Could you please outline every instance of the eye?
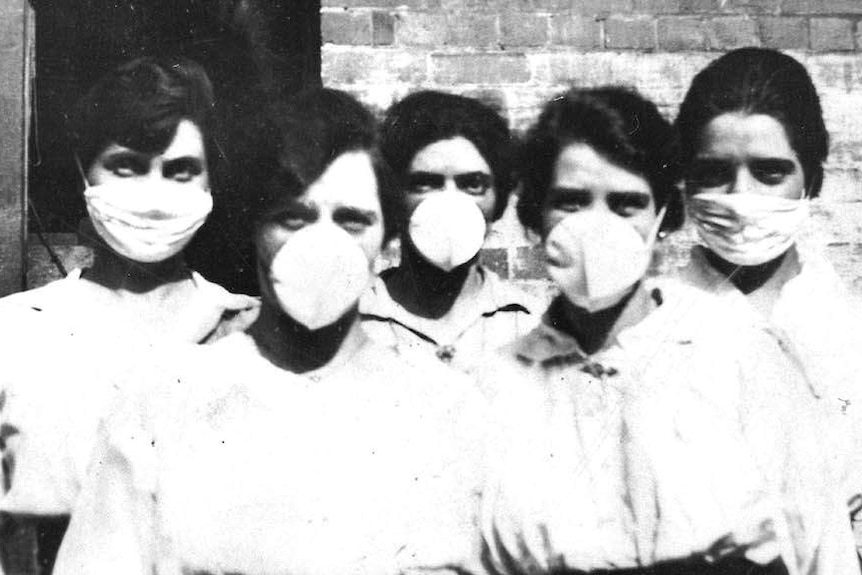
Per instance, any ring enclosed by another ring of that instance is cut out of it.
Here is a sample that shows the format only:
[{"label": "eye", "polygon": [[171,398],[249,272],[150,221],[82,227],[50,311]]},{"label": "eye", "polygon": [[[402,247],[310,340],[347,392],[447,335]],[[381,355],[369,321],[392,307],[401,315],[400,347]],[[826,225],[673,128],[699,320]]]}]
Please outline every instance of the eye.
[{"label": "eye", "polygon": [[281,210],[274,213],[267,219],[290,231],[296,231],[317,220],[317,212],[305,206],[299,205],[290,205]]},{"label": "eye", "polygon": [[125,178],[137,176],[146,174],[149,170],[150,164],[148,159],[132,154],[119,154],[107,158],[104,162],[104,167],[118,177]]},{"label": "eye", "polygon": [[454,176],[454,180],[457,188],[461,191],[470,195],[479,196],[483,196],[491,186],[492,182],[491,176],[481,172],[470,172],[472,173],[459,174]]},{"label": "eye", "polygon": [[550,191],[550,196],[553,198],[550,205],[551,209],[571,213],[575,212],[588,207],[593,203],[593,196],[589,191],[585,190],[555,189]]},{"label": "eye", "polygon": [[620,216],[629,217],[641,212],[649,207],[650,201],[650,196],[639,192],[612,192],[607,195],[607,202],[609,209]]},{"label": "eye", "polygon": [[426,172],[414,172],[409,175],[407,188],[409,193],[414,194],[421,194],[442,189],[445,183],[445,178],[442,174],[438,174]]},{"label": "eye", "polygon": [[695,187],[708,188],[726,185],[732,181],[733,177],[733,170],[731,166],[725,162],[711,161],[700,161],[694,163],[688,172],[686,176],[689,185]]},{"label": "eye", "polygon": [[198,158],[179,158],[165,162],[163,169],[163,177],[167,179],[171,179],[178,182],[188,182],[203,172],[203,164]]},{"label": "eye", "polygon": [[355,234],[363,232],[374,223],[376,219],[374,215],[363,211],[351,208],[340,208],[333,213],[333,221],[347,232]]},{"label": "eye", "polygon": [[760,182],[767,185],[778,185],[784,182],[786,178],[793,174],[795,170],[795,165],[791,162],[784,160],[764,160],[751,162],[751,173]]}]

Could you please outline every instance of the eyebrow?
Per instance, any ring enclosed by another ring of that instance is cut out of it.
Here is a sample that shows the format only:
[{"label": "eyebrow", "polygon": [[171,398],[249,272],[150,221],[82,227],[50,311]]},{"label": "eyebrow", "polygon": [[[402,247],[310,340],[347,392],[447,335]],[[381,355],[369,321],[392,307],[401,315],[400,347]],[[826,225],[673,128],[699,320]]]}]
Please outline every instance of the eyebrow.
[{"label": "eyebrow", "polygon": [[315,207],[300,201],[295,198],[291,198],[273,208],[266,219],[271,220],[278,219],[288,214],[292,216],[308,220],[316,218],[319,214],[319,210]]},{"label": "eyebrow", "polygon": [[[635,190],[612,190],[607,192],[608,195],[612,195],[618,198],[622,197],[639,198],[648,198],[652,197],[651,194],[643,191]],[[561,187],[551,187],[551,191],[558,193],[576,195],[592,195],[593,192],[585,188]]]},{"label": "eyebrow", "polygon": [[784,170],[789,172],[794,171],[796,167],[793,161],[783,158],[765,157],[763,158],[755,158],[752,160],[752,164],[757,165],[764,165],[764,164]]},{"label": "eyebrow", "polygon": [[333,211],[333,218],[346,217],[360,217],[365,218],[372,223],[376,223],[379,217],[378,213],[373,210],[366,210],[351,206],[340,206]]}]

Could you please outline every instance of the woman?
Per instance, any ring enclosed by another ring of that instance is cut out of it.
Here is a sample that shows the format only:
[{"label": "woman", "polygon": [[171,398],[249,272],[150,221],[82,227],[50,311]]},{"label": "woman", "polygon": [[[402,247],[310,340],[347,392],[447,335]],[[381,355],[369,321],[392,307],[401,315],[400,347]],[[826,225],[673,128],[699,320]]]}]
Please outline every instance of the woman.
[{"label": "woman", "polygon": [[[214,100],[211,86],[203,69],[191,61],[160,61],[142,57],[117,68],[102,78],[83,99],[73,120],[77,159],[82,167],[83,193],[95,246],[92,266],[41,288],[8,297],[0,302],[0,338],[4,351],[4,367],[0,376],[0,446],[3,458],[3,488],[0,501],[3,529],[20,536],[0,537],[6,546],[15,541],[38,548],[39,563],[49,570],[83,476],[98,422],[112,391],[100,374],[121,368],[151,345],[212,342],[225,334],[250,324],[258,308],[255,299],[234,295],[202,278],[186,265],[182,251],[212,209],[211,168],[216,158],[211,122]],[[3,557],[30,557],[4,548]]]},{"label": "woman", "polygon": [[467,374],[478,371],[483,353],[490,352],[532,328],[537,321],[530,311],[534,304],[530,298],[502,282],[495,273],[479,263],[479,252],[490,224],[501,217],[516,181],[512,168],[513,141],[504,120],[487,106],[471,98],[424,90],[408,96],[388,110],[383,127],[383,152],[398,178],[400,196],[391,199],[398,214],[395,226],[401,241],[401,261],[398,267],[384,271],[360,306],[365,329],[377,340],[399,346],[399,350],[433,354]]},{"label": "woman", "polygon": [[373,117],[348,95],[333,90],[314,90],[297,96],[278,114],[280,141],[273,177],[260,194],[255,239],[262,304],[259,320],[246,332],[233,334],[184,358],[162,383],[131,399],[109,420],[88,481],[58,559],[57,573],[229,573],[376,574],[445,570],[472,572],[479,562],[480,546],[474,523],[481,448],[479,396],[461,376],[434,362],[408,364],[393,350],[370,341],[358,323],[357,301],[371,279],[371,266],[392,224],[382,207],[391,190],[377,149]]},{"label": "woman", "polygon": [[815,431],[819,412],[805,409],[805,383],[768,331],[754,328],[701,292],[675,282],[645,279],[658,234],[679,224],[675,132],[652,103],[623,88],[573,89],[549,102],[527,136],[523,160],[524,189],[517,210],[523,225],[543,237],[549,274],[561,291],[535,330],[506,347],[484,384],[493,398],[497,424],[490,478],[484,499],[483,528],[491,569],[498,573],[753,574],[857,572],[849,529],[842,521],[842,504],[827,492],[832,470],[818,448]]},{"label": "woman", "polygon": [[682,273],[683,280],[751,313],[754,318],[767,320],[795,352],[815,385],[814,393],[829,410],[839,416],[837,433],[849,425],[844,437],[830,438],[836,454],[847,466],[847,494],[857,509],[862,488],[859,460],[859,444],[862,367],[858,351],[862,345],[862,307],[850,297],[832,268],[805,232],[811,199],[818,197],[823,179],[823,164],[828,154],[828,138],[816,89],[804,67],[793,58],[771,49],[745,48],[719,57],[695,77],[682,105],[677,120],[682,139],[689,212],[703,244],[692,248],[690,265]]}]

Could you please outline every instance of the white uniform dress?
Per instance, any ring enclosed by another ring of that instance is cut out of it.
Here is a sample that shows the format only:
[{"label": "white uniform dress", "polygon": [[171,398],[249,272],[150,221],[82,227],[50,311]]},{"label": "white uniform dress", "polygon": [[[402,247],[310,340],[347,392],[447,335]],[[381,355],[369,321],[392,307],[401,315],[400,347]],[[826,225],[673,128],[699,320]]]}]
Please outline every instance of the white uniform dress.
[{"label": "white uniform dress", "polygon": [[160,346],[172,347],[215,340],[231,331],[244,329],[255,319],[259,305],[253,297],[232,294],[194,273],[193,278],[200,295],[178,321],[174,333],[155,341],[132,331],[133,318],[107,314],[89,298],[77,270],[68,277],[37,289],[0,299],[0,348],[4,355],[0,372],[0,445],[4,464],[0,497],[0,512],[28,515],[62,515],[70,512],[84,475],[100,418],[125,378],[123,374],[134,372],[152,348]]},{"label": "white uniform dress", "polygon": [[[844,480],[848,499],[857,498],[856,507],[862,488],[862,351],[862,302],[851,296],[825,257],[809,242],[799,242],[796,247],[802,271],[783,286],[768,321],[784,345],[798,358],[812,385],[811,397],[820,401],[835,417],[831,418],[831,425],[821,431],[824,447],[828,447],[835,460],[844,467]],[[682,271],[681,280],[721,299],[723,305],[732,306],[759,321],[763,319],[748,301],[745,295],[709,264],[703,247],[697,246],[692,249],[690,265]],[[857,525],[857,542],[862,548],[862,528]]]},{"label": "white uniform dress", "polygon": [[172,376],[147,385],[148,392],[128,401],[104,426],[102,442],[58,558],[55,574],[136,574],[349,575],[444,571],[475,572],[479,569],[480,541],[476,521],[482,462],[482,431],[485,418],[481,395],[467,379],[434,361],[415,365],[404,362],[393,350],[367,341],[341,367],[313,376],[298,375],[276,367],[261,355],[250,335],[236,333],[181,359]]},{"label": "white uniform dress", "polygon": [[612,346],[591,356],[582,352],[574,339],[545,323],[503,350],[497,369],[483,384],[493,401],[497,429],[489,459],[493,463],[484,504],[483,530],[494,569],[505,574],[632,569],[690,562],[695,570],[731,558],[766,567],[782,560],[790,573],[844,574],[859,573],[842,499],[829,489],[836,473],[820,447],[817,429],[823,415],[807,401],[808,385],[767,330],[754,329],[708,295],[676,282],[656,281],[652,293],[660,305],[640,323],[621,332]]}]

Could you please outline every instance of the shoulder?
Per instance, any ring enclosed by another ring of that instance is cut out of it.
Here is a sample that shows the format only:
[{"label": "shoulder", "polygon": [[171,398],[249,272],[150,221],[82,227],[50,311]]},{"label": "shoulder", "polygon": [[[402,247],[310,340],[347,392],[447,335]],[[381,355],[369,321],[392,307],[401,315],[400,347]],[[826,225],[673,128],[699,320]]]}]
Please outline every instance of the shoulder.
[{"label": "shoulder", "polygon": [[232,333],[243,331],[252,325],[257,319],[260,308],[260,298],[230,292],[223,287],[207,280],[196,272],[192,272],[197,287],[203,296],[209,300],[216,309],[220,312],[221,316],[212,332],[208,335],[202,343],[212,343]]},{"label": "shoulder", "polygon": [[69,277],[57,280],[37,288],[13,294],[0,298],[0,314],[4,315],[16,313],[36,312],[41,313],[61,310],[65,307],[74,305],[79,298],[78,284],[77,280],[80,274],[80,270],[74,270]]},{"label": "shoulder", "polygon": [[545,307],[540,299],[528,293],[510,281],[503,280],[496,272],[484,266],[479,268],[483,275],[484,283],[483,290],[486,295],[495,305],[499,311],[504,311],[529,314],[538,318]]},{"label": "shoulder", "polygon": [[360,299],[359,307],[362,320],[370,321],[379,320],[385,320],[391,318],[404,312],[390,295],[384,278],[392,273],[392,269],[386,270],[376,277],[372,283]]}]

